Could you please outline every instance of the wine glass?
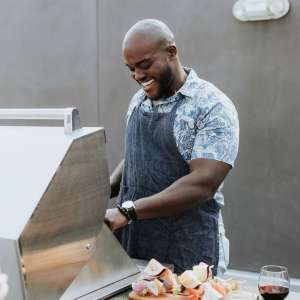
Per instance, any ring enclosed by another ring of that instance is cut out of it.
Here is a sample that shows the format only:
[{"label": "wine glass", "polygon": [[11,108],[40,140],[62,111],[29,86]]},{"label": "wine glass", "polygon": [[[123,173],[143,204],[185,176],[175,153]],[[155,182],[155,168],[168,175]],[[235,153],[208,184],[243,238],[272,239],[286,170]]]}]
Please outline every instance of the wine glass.
[{"label": "wine glass", "polygon": [[258,288],[261,295],[265,300],[282,300],[286,298],[289,292],[290,282],[287,268],[283,266],[272,265],[268,265],[262,267],[260,272]]}]

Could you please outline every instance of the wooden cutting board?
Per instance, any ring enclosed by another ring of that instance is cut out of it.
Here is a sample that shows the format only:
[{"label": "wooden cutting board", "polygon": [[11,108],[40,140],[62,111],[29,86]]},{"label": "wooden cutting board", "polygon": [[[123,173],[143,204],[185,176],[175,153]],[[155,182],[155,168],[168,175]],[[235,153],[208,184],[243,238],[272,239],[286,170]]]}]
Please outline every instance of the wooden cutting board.
[{"label": "wooden cutting board", "polygon": [[133,292],[133,291],[129,293],[128,298],[132,300],[188,300],[188,296],[179,295],[167,294],[162,295],[158,296],[140,296]]},{"label": "wooden cutting board", "polygon": [[[158,296],[140,296],[135,293],[133,291],[129,293],[128,298],[132,300],[188,300],[188,296],[179,295],[167,294],[162,295]],[[258,296],[252,293],[245,291],[238,291],[236,292],[231,293],[233,294],[228,295],[226,299],[231,300],[258,300],[259,298]]]}]

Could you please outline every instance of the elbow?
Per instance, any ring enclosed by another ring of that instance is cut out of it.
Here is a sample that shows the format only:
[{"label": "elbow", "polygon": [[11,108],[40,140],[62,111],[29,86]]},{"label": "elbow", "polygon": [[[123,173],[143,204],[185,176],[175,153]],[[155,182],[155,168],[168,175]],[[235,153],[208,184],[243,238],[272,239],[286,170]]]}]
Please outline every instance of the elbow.
[{"label": "elbow", "polygon": [[217,188],[211,186],[207,186],[203,191],[202,189],[202,198],[205,198],[203,199],[208,200],[213,199],[215,194],[217,190]]}]

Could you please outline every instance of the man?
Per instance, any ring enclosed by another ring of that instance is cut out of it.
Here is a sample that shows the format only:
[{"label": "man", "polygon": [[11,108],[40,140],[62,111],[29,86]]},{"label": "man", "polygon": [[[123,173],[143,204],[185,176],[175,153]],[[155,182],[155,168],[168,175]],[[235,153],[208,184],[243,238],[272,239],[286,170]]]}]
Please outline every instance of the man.
[{"label": "man", "polygon": [[229,259],[224,262],[225,235],[222,220],[219,212],[223,202],[223,196],[220,190],[223,181],[232,167],[238,150],[239,127],[237,114],[233,104],[224,94],[211,84],[199,78],[192,69],[184,68],[179,60],[173,34],[167,25],[157,20],[149,19],[137,22],[126,34],[123,43],[123,58],[133,78],[142,87],[132,98],[128,111],[125,150],[125,160],[121,162],[111,176],[112,197],[119,193],[117,202],[118,208],[108,209],[104,220],[116,234],[123,246],[131,257],[149,260],[154,257],[161,262],[173,264],[175,271],[179,273],[202,261],[215,266],[214,273],[216,274],[220,255],[219,269],[225,269]]}]

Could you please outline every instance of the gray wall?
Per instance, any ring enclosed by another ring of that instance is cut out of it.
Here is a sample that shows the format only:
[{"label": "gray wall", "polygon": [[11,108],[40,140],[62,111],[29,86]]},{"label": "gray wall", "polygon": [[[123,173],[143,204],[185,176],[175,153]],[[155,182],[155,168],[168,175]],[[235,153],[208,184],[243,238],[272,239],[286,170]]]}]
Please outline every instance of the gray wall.
[{"label": "gray wall", "polygon": [[165,0],[157,1],[133,0],[129,1],[119,0],[73,0],[49,1],[31,0],[19,1],[6,0],[0,2],[1,19],[0,34],[1,44],[0,67],[0,107],[36,107],[75,106],[79,107],[83,124],[88,125],[100,124],[106,127],[110,168],[114,167],[122,157],[125,115],[130,96],[138,89],[123,65],[121,54],[121,41],[127,29],[139,19],[153,17],[167,22],[176,35],[177,44],[183,64],[194,68],[201,77],[213,82],[233,100],[239,112],[241,130],[239,158],[225,185],[226,205],[224,215],[228,235],[231,241],[231,268],[259,271],[260,265],[273,263],[288,265],[292,276],[300,278],[300,261],[298,257],[300,250],[299,198],[300,190],[299,161],[300,143],[297,137],[300,123],[300,78],[298,74],[300,67],[299,51],[300,47],[300,1],[291,0],[292,9],[287,17],[278,21],[247,23],[240,23],[232,17],[231,11],[234,0]]},{"label": "gray wall", "polygon": [[98,57],[97,52],[98,46],[96,37],[98,29],[97,22],[97,2],[92,0],[65,0],[61,1],[53,0],[26,0],[22,1],[14,0],[2,0],[0,4],[0,41],[1,45],[0,58],[0,104],[1,108],[26,107],[56,107],[77,106],[80,110],[81,116],[85,124],[94,125],[98,124],[98,82],[97,78],[98,70]]}]

